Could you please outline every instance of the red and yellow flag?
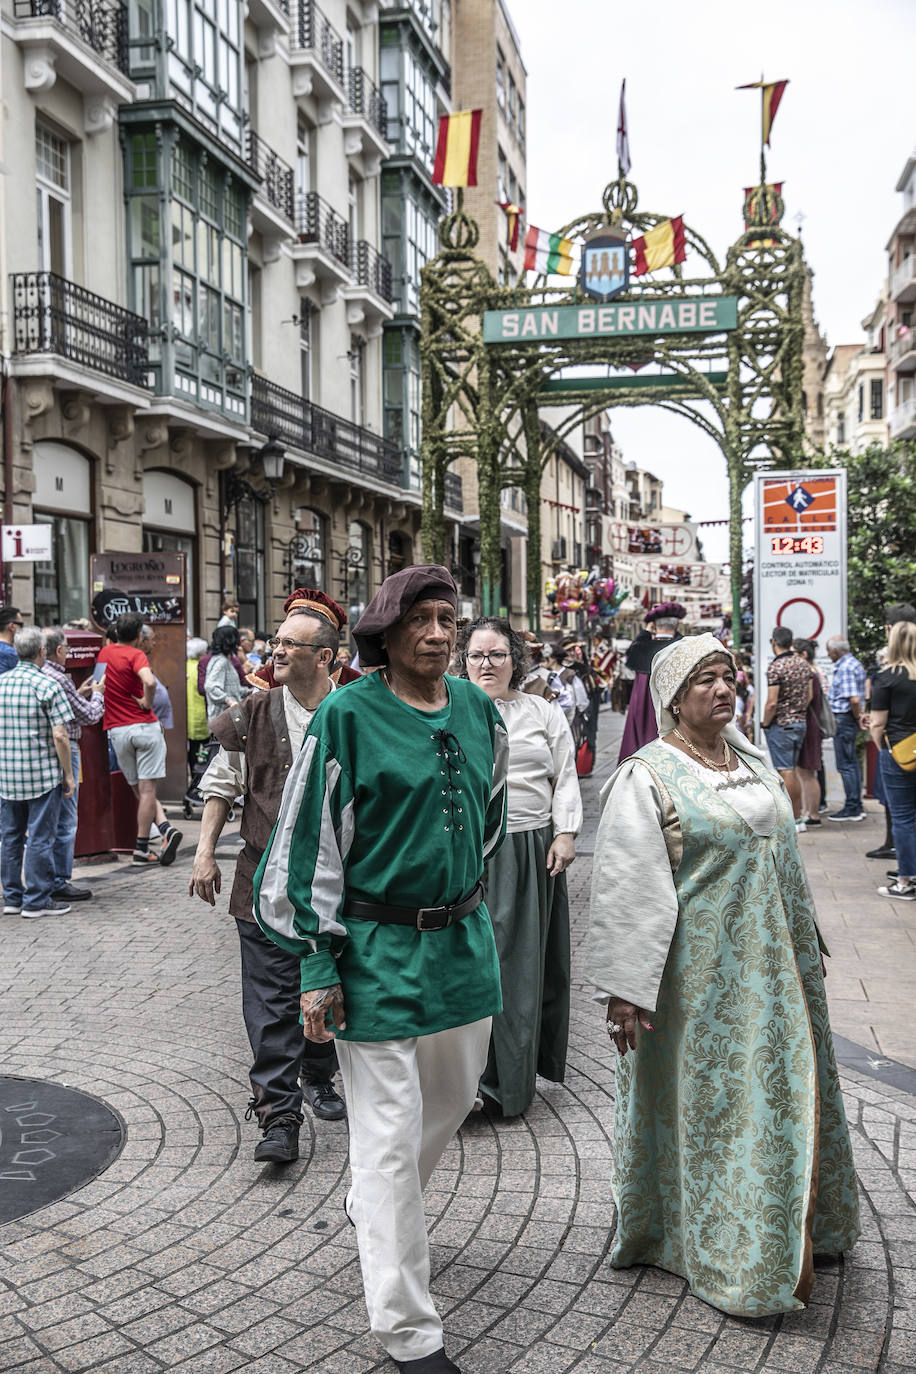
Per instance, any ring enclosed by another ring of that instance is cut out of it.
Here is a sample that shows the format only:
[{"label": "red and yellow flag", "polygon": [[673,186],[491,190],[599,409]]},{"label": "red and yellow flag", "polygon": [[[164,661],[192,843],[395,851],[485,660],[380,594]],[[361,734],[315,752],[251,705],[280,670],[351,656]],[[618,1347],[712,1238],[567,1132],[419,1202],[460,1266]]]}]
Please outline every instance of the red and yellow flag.
[{"label": "red and yellow flag", "polygon": [[686,257],[686,247],[682,215],[660,223],[644,235],[631,241],[636,263],[634,275],[638,276],[655,271],[684,261]]},{"label": "red and yellow flag", "polygon": [[515,252],[518,246],[520,223],[524,208],[512,202],[496,202],[505,211],[507,218],[507,247],[510,252]]},{"label": "red and yellow flag", "polygon": [[436,152],[432,181],[436,184],[453,188],[477,186],[477,165],[482,109],[476,109],[440,116]]},{"label": "red and yellow flag", "polygon": [[769,146],[772,125],[789,79],[787,79],[782,81],[772,82],[760,81],[741,85],[736,89],[760,89],[762,94],[762,145]]}]

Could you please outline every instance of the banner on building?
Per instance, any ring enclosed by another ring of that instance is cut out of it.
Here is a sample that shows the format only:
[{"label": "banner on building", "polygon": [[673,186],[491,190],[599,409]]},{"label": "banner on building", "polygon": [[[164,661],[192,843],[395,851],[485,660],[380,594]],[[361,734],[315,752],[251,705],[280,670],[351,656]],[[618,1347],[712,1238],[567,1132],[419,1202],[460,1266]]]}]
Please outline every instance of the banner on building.
[{"label": "banner on building", "polygon": [[667,560],[692,561],[697,555],[694,526],[690,523],[638,525],[616,521],[609,524],[609,532],[612,551],[617,554],[644,555],[663,557]]},{"label": "banner on building", "polygon": [[635,562],[634,567],[635,577],[638,582],[660,587],[683,588],[709,593],[715,590],[720,570],[719,565],[701,562],[683,563],[675,563],[652,559],[640,559]]}]

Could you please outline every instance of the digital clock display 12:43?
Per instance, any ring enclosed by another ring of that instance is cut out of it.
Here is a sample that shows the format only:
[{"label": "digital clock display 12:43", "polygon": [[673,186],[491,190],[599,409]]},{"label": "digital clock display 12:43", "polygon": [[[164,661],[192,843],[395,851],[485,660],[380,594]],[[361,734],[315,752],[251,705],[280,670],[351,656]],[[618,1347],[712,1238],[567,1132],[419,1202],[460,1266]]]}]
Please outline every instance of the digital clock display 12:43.
[{"label": "digital clock display 12:43", "polygon": [[779,535],[771,537],[771,555],[811,554],[822,554],[824,549],[824,541],[822,535],[806,535],[800,536]]}]

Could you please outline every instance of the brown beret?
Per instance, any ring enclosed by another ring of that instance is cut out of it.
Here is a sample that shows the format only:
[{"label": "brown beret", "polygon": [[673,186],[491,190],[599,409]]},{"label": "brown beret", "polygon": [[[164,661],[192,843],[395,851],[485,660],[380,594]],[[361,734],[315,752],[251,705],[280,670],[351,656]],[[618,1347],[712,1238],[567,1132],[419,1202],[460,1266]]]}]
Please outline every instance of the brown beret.
[{"label": "brown beret", "polygon": [[354,627],[353,636],[357,644],[361,668],[381,666],[388,661],[382,645],[382,634],[403,617],[416,600],[435,599],[446,601],[457,610],[457,588],[451,573],[442,565],[421,564],[409,566],[386,578]]}]

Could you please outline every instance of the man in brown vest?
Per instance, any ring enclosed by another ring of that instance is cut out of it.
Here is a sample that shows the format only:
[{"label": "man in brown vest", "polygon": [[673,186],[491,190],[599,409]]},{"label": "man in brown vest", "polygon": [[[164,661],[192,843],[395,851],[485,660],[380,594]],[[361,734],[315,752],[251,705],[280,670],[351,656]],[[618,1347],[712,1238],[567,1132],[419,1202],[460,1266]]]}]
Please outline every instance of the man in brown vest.
[{"label": "man in brown vest", "polygon": [[328,673],[334,665],[346,612],[321,591],[300,588],[285,602],[286,616],[271,643],[274,687],[253,693],[210,723],[220,748],[199,784],[205,803],[189,891],[213,905],[222,885],[214,850],[236,796],[245,795],[240,831],[245,844],[239,854],[229,905],[240,936],[243,1012],[254,1061],[249,1075],[253,1094],[248,1113],[256,1114],[264,1136],[254,1151],[254,1160],[287,1163],[297,1158],[303,1096],[316,1116],[329,1121],[343,1118],[346,1108],[331,1084],[336,1065],[333,1041],[319,1043],[304,1039],[299,1006],[300,962],[266,937],[252,917],[252,879],[277,819],[284,783],[315,710],[334,687]]}]

